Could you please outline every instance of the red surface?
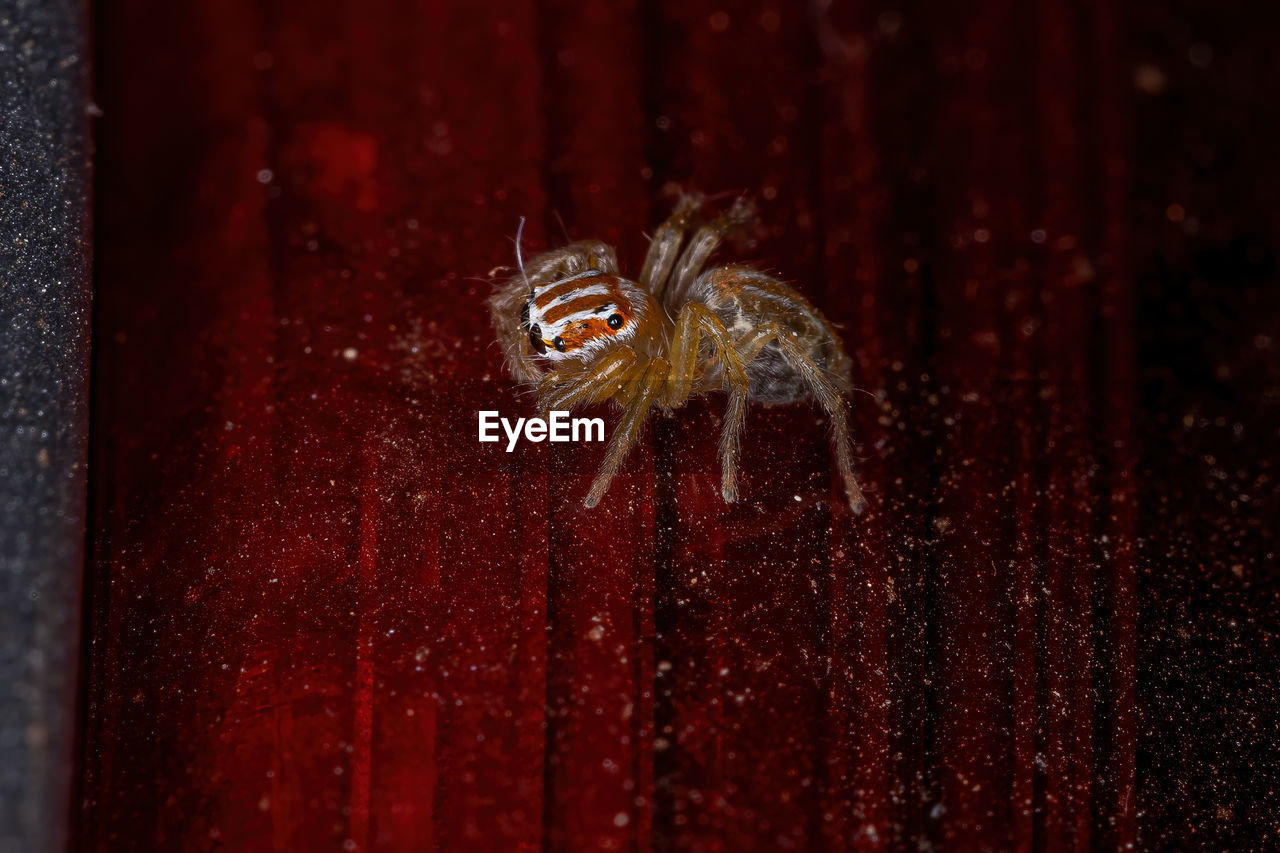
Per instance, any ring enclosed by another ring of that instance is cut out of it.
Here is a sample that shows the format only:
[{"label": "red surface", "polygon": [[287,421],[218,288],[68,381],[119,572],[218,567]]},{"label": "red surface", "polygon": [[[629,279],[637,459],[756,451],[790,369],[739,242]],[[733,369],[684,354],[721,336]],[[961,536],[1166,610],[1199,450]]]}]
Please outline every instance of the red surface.
[{"label": "red surface", "polygon": [[[724,850],[1127,846],[1136,840],[1135,517],[1130,157],[1133,66],[1107,4],[985,2],[970,11],[781,3],[188,2],[127,1],[98,8],[100,80],[95,520],[81,836],[85,849],[304,850]],[[715,461],[719,399],[656,421],[597,511],[580,507],[602,447],[524,444],[512,455],[475,439],[477,409],[527,416],[533,408],[504,375],[483,302],[523,214],[529,253],[571,235],[611,240],[634,274],[672,183],[755,195],[764,213],[756,239],[730,253],[779,271],[843,327],[861,392],[850,398],[870,510],[857,520],[842,509],[820,415],[807,407],[751,408],[743,448],[743,503],[722,504]]]}]

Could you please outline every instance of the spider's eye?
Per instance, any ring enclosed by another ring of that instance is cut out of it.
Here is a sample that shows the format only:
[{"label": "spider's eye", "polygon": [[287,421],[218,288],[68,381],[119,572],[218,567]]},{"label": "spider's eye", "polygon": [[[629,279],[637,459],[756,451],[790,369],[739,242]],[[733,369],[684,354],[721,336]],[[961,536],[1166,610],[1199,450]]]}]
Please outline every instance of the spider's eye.
[{"label": "spider's eye", "polygon": [[527,329],[529,324],[530,306],[527,301],[523,306],[521,314],[521,327]]},{"label": "spider's eye", "polygon": [[566,348],[565,342],[562,337],[556,336],[553,341],[553,344],[556,350],[560,352],[564,352]]},{"label": "spider's eye", "polygon": [[607,324],[610,329],[616,330],[622,327],[624,323],[624,319],[621,314],[615,313],[607,317]]}]

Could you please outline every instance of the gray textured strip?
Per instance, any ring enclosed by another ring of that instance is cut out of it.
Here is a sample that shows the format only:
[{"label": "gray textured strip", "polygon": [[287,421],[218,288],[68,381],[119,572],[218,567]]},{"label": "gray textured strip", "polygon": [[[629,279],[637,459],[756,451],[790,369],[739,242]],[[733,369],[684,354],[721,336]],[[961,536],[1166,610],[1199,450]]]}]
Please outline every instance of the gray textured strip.
[{"label": "gray textured strip", "polygon": [[85,45],[86,9],[76,0],[0,0],[0,393],[0,674],[0,853],[60,851],[66,848],[71,794],[85,515],[90,314],[89,179],[87,145],[88,77]]}]

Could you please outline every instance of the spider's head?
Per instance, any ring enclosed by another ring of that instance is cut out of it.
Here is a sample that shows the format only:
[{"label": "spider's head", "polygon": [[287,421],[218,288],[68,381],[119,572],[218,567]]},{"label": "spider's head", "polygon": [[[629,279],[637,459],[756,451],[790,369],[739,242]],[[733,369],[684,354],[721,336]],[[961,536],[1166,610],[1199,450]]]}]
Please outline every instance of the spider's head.
[{"label": "spider's head", "polygon": [[569,359],[588,361],[600,352],[633,340],[640,326],[653,309],[649,296],[632,281],[592,269],[535,288],[522,310],[521,323],[529,338],[529,344],[533,352],[553,362]]}]

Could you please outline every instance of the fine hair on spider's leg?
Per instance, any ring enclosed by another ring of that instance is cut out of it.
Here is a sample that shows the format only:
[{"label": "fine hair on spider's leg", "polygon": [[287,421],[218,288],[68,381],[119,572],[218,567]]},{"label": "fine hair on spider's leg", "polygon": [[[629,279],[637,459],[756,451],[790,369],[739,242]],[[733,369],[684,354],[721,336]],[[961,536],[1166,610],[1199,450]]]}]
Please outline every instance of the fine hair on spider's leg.
[{"label": "fine hair on spider's leg", "polygon": [[683,194],[672,213],[655,232],[646,255],[638,283],[660,302],[672,270],[679,256],[679,251],[687,229],[695,223],[704,198],[701,194]]},{"label": "fine hair on spider's leg", "polygon": [[722,321],[702,303],[690,302],[684,306],[677,319],[671,346],[671,371],[664,401],[673,408],[683,406],[691,395],[697,367],[696,358],[703,334],[709,339],[724,368],[729,397],[721,435],[720,452],[722,481],[721,492],[725,502],[735,502],[737,498],[737,464],[740,435],[743,427],[749,382],[737,352]]},{"label": "fine hair on spider's leg", "polygon": [[863,494],[852,469],[852,454],[849,441],[844,401],[825,373],[802,347],[775,323],[766,323],[737,341],[737,350],[744,364],[756,358],[769,342],[776,342],[782,355],[801,377],[818,403],[830,417],[833,448],[839,472],[845,487],[849,508],[856,514],[860,514],[865,506]]},{"label": "fine hair on spider's leg", "polygon": [[664,299],[667,306],[680,306],[687,297],[689,289],[697,278],[711,255],[729,233],[751,221],[755,214],[755,206],[744,198],[739,198],[730,209],[699,229],[690,240],[671,275],[672,280],[670,289]]},{"label": "fine hair on spider's leg", "polygon": [[615,429],[599,472],[588,493],[585,503],[587,508],[594,508],[607,490],[630,450],[639,437],[646,417],[668,375],[669,365],[663,358],[657,357],[651,359],[640,381],[636,394],[626,405],[622,419]]},{"label": "fine hair on spider's leg", "polygon": [[543,380],[539,392],[538,409],[543,414],[552,410],[568,410],[577,405],[601,402],[616,395],[619,387],[635,380],[634,374],[638,359],[631,347],[621,347],[606,356],[578,377],[566,381],[557,374],[552,374]]}]

